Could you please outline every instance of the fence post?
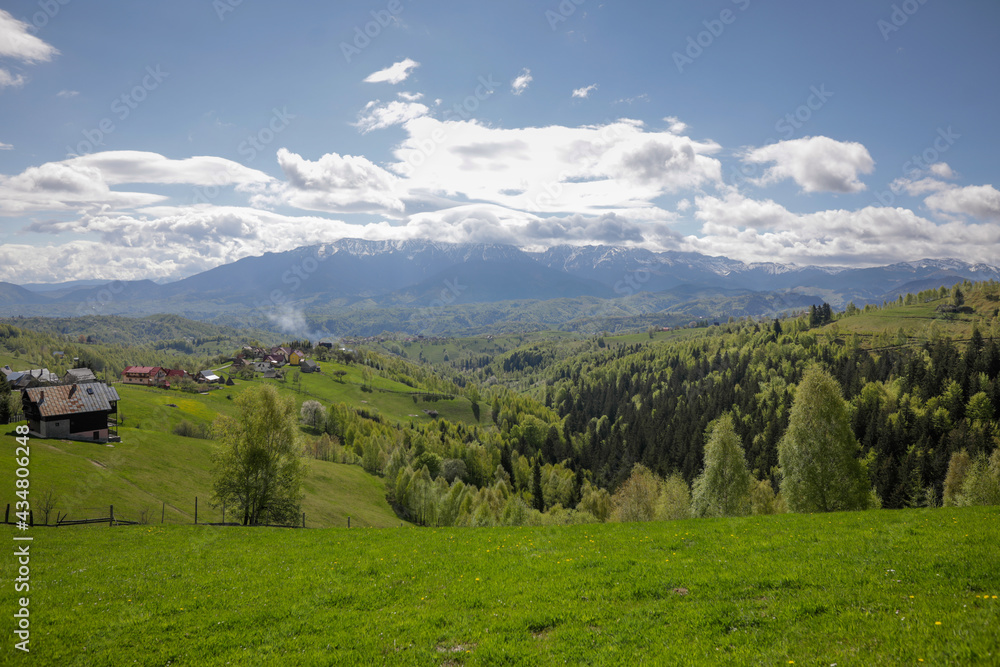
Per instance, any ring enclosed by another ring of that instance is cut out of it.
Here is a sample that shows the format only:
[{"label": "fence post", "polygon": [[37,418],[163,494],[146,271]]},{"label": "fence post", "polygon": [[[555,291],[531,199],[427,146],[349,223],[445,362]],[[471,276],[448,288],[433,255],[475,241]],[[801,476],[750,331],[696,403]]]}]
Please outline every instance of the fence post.
[{"label": "fence post", "polygon": [[302,512],[302,528],[305,528],[305,512]]},{"label": "fence post", "polygon": [[223,501],[222,508],[222,523],[225,524],[225,504]]},{"label": "fence post", "polygon": [[347,527],[350,528],[350,516],[348,516],[347,519]]},{"label": "fence post", "polygon": [[33,527],[34,526],[33,519],[33,510],[29,509],[29,526]]},{"label": "fence post", "polygon": [[4,523],[7,524],[9,523],[9,512],[10,506],[9,502],[6,506],[5,516]]},{"label": "fence post", "polygon": [[114,518],[113,505],[109,505],[109,527],[112,527],[114,523]]},{"label": "fence post", "polygon": [[197,525],[198,505],[198,499],[196,495],[195,500],[195,501],[194,524]]},{"label": "fence post", "polygon": [[165,511],[165,502],[164,500],[161,509],[161,524],[164,523]]}]

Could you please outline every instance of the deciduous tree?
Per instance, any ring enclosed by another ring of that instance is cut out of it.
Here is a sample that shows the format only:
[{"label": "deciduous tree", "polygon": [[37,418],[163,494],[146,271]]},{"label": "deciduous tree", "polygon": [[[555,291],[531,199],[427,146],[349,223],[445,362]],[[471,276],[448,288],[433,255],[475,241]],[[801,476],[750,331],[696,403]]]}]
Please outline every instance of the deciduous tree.
[{"label": "deciduous tree", "polygon": [[836,380],[818,366],[813,366],[806,371],[796,391],[787,429],[778,446],[779,463],[782,474],[781,491],[790,510],[797,512],[822,512],[866,509],[872,505],[867,472],[858,457],[860,446],[851,429],[849,412]]},{"label": "deciduous tree", "polygon": [[297,521],[303,494],[301,490],[304,470],[300,459],[295,404],[291,397],[282,397],[273,386],[266,385],[246,390],[235,400],[239,413],[235,418],[221,415],[213,423],[213,434],[222,445],[214,457],[214,481],[215,501],[235,508],[242,516],[244,526],[268,523],[292,523]]}]

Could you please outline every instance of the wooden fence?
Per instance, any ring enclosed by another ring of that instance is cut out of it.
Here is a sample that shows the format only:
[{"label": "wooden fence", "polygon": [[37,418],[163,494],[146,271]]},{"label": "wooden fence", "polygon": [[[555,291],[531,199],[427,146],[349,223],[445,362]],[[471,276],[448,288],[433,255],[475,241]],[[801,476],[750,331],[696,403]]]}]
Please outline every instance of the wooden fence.
[{"label": "wooden fence", "polygon": [[[54,527],[77,525],[106,524],[110,526],[123,525],[135,525],[152,523],[146,515],[142,520],[128,520],[121,516],[115,517],[114,505],[109,505],[107,516],[96,517],[81,519],[70,519],[68,514],[56,513],[56,522],[52,524],[46,523],[36,525]],[[241,522],[225,521],[225,506],[222,507],[222,522],[198,522],[198,498],[195,496],[193,524],[197,525],[218,526],[242,526]],[[261,527],[294,528],[306,528],[306,513],[302,512],[300,525],[254,524]],[[11,505],[7,503],[3,523],[9,525],[17,525],[20,521],[11,521]],[[33,510],[29,510],[28,526],[35,527]],[[165,501],[161,506],[161,524],[165,522]],[[347,527],[351,528],[351,518],[347,516]]]}]

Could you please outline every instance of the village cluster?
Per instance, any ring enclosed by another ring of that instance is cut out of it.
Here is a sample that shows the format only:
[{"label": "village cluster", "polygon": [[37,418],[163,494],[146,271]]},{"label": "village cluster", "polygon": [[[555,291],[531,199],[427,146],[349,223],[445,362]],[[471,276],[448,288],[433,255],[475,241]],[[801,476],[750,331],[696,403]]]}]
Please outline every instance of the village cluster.
[{"label": "village cluster", "polygon": [[[71,368],[61,377],[45,368],[16,371],[8,365],[0,369],[12,390],[21,390],[23,416],[28,422],[30,435],[39,438],[55,438],[102,443],[119,442],[118,429],[118,403],[121,399],[112,383],[101,382],[92,370],[87,368]],[[224,378],[213,370],[203,370],[192,376],[187,370],[148,366],[127,366],[121,373],[120,383],[169,389],[183,384],[234,385],[232,374],[259,374],[266,378],[281,378],[285,366],[292,366],[304,373],[320,372],[319,365],[300,350],[287,347],[264,348],[246,345],[227,368],[229,376]]]}]

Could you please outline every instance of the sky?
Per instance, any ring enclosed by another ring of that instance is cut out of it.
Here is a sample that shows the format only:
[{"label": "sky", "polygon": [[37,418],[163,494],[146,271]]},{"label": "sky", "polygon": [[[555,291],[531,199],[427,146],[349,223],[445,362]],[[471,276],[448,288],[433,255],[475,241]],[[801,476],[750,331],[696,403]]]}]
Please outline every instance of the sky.
[{"label": "sky", "polygon": [[569,0],[314,2],[310,1],[178,0],[167,2],[5,0],[0,11],[0,280],[19,284],[90,279],[179,279],[237,259],[350,237],[514,244],[532,252],[556,245],[616,245],[696,252],[754,262],[833,266],[868,266],[945,257],[1000,266],[1000,127],[1000,4],[994,0],[816,1],[710,0],[682,3]]}]

